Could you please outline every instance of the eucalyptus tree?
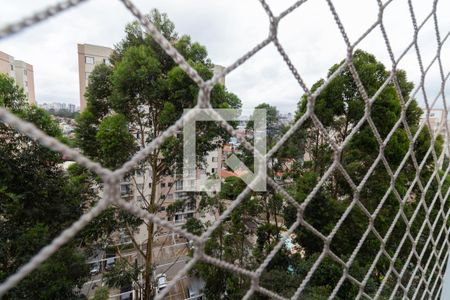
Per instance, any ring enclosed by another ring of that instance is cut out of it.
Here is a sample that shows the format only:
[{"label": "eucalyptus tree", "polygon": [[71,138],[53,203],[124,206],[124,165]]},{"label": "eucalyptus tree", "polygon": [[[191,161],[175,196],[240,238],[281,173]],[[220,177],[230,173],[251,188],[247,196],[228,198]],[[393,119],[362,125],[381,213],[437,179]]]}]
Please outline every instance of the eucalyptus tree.
[{"label": "eucalyptus tree", "polygon": [[[182,116],[184,109],[192,108],[196,105],[199,88],[190,78],[164,51],[153,38],[145,33],[138,23],[134,22],[126,26],[124,39],[117,44],[111,58],[111,65],[98,65],[90,76],[86,93],[87,107],[78,117],[76,132],[78,144],[84,153],[113,169],[118,168],[138,151],[146,147]],[[166,200],[158,194],[157,186],[167,178],[175,178],[176,174],[181,174],[182,132],[169,138],[158,148],[153,150],[127,177],[133,182],[140,200],[139,205],[149,212],[155,214],[163,205]],[[147,17],[185,58],[204,80],[212,77],[213,64],[208,57],[205,47],[191,40],[189,35],[178,36],[174,25],[166,15],[153,10]],[[226,139],[225,132],[216,125],[204,123],[198,125],[196,154],[199,161],[209,152],[220,146]],[[138,252],[145,257],[144,280],[142,285],[145,299],[150,299],[152,292],[152,269],[153,263],[152,252],[155,229],[153,222],[145,222],[148,238],[145,250]],[[227,91],[223,85],[217,84],[211,92],[211,102],[213,107],[228,108],[240,108],[241,103],[238,97]],[[141,248],[133,237],[133,228],[140,224],[138,220],[129,219],[123,224],[137,250]]]}]

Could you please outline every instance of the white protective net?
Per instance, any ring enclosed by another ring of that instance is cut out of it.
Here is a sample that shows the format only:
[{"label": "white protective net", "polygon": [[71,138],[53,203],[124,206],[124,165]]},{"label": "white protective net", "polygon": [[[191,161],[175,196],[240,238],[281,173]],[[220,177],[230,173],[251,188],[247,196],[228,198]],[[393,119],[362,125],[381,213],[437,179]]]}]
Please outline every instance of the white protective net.
[{"label": "white protective net", "polygon": [[[444,73],[441,57],[441,50],[450,34],[440,35],[437,17],[437,1],[433,2],[432,9],[421,24],[417,22],[412,2],[408,0],[410,19],[415,32],[414,37],[401,56],[395,57],[383,23],[383,13],[394,0],[383,3],[378,1],[379,10],[378,19],[355,42],[351,42],[332,1],[326,1],[347,48],[346,61],[313,92],[309,89],[279,41],[277,33],[278,24],[288,15],[302,6],[307,0],[298,1],[276,17],[265,0],[259,0],[270,20],[270,30],[267,38],[211,79],[205,82],[198,74],[130,0],[120,0],[162,48],[199,87],[198,102],[196,109],[204,109],[232,135],[236,135],[235,130],[210,107],[210,92],[219,79],[233,71],[266,46],[273,43],[307,97],[307,108],[305,112],[267,154],[266,159],[278,151],[289,138],[309,120],[326,137],[334,152],[334,160],[304,201],[300,204],[274,180],[267,178],[268,184],[284,197],[285,201],[297,209],[297,219],[285,233],[282,238],[256,270],[248,270],[207,255],[204,250],[205,243],[211,235],[252,190],[248,186],[212,225],[200,236],[193,235],[156,216],[125,201],[120,196],[120,179],[168,138],[181,130],[184,122],[193,118],[198,111],[192,109],[119,169],[112,171],[87,158],[75,150],[48,136],[33,125],[22,120],[0,107],[0,119],[45,146],[64,155],[100,176],[104,184],[104,196],[97,205],[87,212],[0,285],[0,296],[4,295],[66,243],[110,205],[114,204],[136,216],[164,227],[193,241],[197,246],[192,258],[155,299],[162,299],[176,283],[198,262],[207,263],[242,274],[251,280],[250,287],[244,298],[248,299],[256,292],[277,299],[285,298],[259,285],[260,276],[279,250],[283,247],[286,240],[300,225],[324,242],[324,248],[291,299],[301,298],[309,282],[326,256],[332,259],[342,268],[342,275],[329,297],[334,299],[345,280],[359,288],[357,298],[379,298],[391,273],[397,278],[389,298],[397,298],[401,293],[406,298],[438,298],[442,289],[443,279],[448,251],[448,229],[447,222],[450,212],[445,206],[450,190],[445,191],[440,189],[449,169],[441,170],[441,156],[435,152],[436,135],[432,134],[430,146],[423,161],[430,156],[434,161],[434,169],[430,181],[435,180],[440,183],[431,203],[425,202],[425,197],[417,196],[417,210],[436,211],[435,219],[426,218],[419,226],[419,235],[413,235],[409,229],[416,220],[416,212],[409,218],[404,214],[404,206],[414,187],[418,187],[426,195],[430,182],[421,182],[420,173],[424,165],[416,157],[414,146],[422,127],[431,126],[429,118],[430,110],[442,99],[445,119],[447,115],[447,109],[444,88],[449,75]],[[365,105],[365,114],[341,144],[337,145],[315,113],[315,100],[330,82],[345,69],[349,70]],[[325,235],[304,219],[304,211],[321,187],[336,170],[340,172],[352,190],[353,198],[330,233]],[[354,49],[374,30],[381,31],[391,62],[390,75],[380,89],[370,97],[364,87],[353,63]],[[339,159],[343,150],[362,125],[367,122],[378,142],[379,154],[359,184],[355,183]],[[351,256],[344,260],[333,253],[329,244],[353,208],[358,206],[367,216],[369,225],[359,241]],[[384,140],[380,135],[371,117],[371,107],[388,83],[393,83],[401,100],[402,114],[390,132]],[[390,186],[374,211],[369,213],[359,201],[359,195],[377,164],[384,164],[391,179]],[[409,100],[404,101],[396,76],[396,67],[408,51],[415,51],[420,71],[420,83]],[[88,0],[71,0],[59,3],[9,26],[0,29],[0,40],[6,38]],[[362,281],[351,275],[349,271],[369,233],[375,235],[381,243],[379,251]],[[401,126],[405,128],[411,146],[397,170],[391,170],[383,150],[390,140],[394,131]],[[423,26],[429,23],[434,25],[437,42],[437,51],[429,66],[424,66],[418,42],[418,35]],[[399,208],[386,235],[379,234],[373,224],[389,193],[395,195],[399,203]],[[415,134],[409,129],[406,119],[406,109],[417,93],[422,93],[426,108],[424,118]],[[373,270],[382,256],[390,260],[389,268],[375,294],[370,295],[364,290]],[[405,195],[400,195],[395,186],[398,173],[410,158],[414,163],[416,175]],[[428,70],[437,63],[440,71],[441,89],[433,100],[429,100],[424,83]],[[398,244],[397,250],[393,255],[385,250],[385,245],[400,218],[408,226]],[[406,262],[399,270],[395,263],[405,241],[411,243],[412,247]],[[253,146],[239,138],[246,148],[253,151]],[[427,246],[415,249],[419,239]],[[446,135],[448,136],[447,122],[443,122]],[[402,279],[407,271],[409,275],[407,280]],[[422,234],[432,232],[437,234]]]}]

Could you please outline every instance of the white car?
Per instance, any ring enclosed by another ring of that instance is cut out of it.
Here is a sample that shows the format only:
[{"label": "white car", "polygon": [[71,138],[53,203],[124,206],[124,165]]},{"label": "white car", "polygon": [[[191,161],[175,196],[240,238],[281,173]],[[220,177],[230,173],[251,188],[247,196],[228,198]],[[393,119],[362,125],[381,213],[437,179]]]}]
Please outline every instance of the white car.
[{"label": "white car", "polygon": [[97,275],[100,271],[100,265],[97,261],[97,263],[93,263],[91,266],[90,273],[91,276]]},{"label": "white car", "polygon": [[168,283],[166,274],[160,274],[156,276],[156,293],[159,294],[163,289],[167,287]]},{"label": "white car", "polygon": [[109,258],[107,258],[105,268],[106,270],[110,270],[113,269],[113,268],[115,264],[115,258],[113,257]]}]

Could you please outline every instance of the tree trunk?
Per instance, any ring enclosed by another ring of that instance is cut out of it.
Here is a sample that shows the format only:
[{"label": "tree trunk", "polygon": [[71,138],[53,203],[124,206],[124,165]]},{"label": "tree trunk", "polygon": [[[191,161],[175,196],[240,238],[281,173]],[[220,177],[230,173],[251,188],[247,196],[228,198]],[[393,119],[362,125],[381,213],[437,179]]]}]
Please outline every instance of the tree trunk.
[{"label": "tree trunk", "polygon": [[151,221],[147,227],[149,237],[147,242],[146,255],[146,260],[145,273],[144,278],[145,276],[145,282],[144,299],[146,300],[150,300],[152,297],[153,292],[152,279],[152,270],[153,272],[152,263],[152,255],[153,235],[153,231],[154,225]]},{"label": "tree trunk", "polygon": [[[154,230],[154,226],[153,222],[149,222],[147,226],[148,239],[147,241],[145,263],[145,270],[144,275],[145,281],[144,300],[151,300],[153,293],[152,278],[153,278],[152,274],[153,270],[152,261],[153,236]],[[158,157],[157,155],[153,155],[152,160],[152,173],[151,192],[150,201],[148,209],[148,212],[154,214],[156,213],[156,207],[155,203],[156,193],[156,186],[159,181],[158,175],[156,170]]]}]

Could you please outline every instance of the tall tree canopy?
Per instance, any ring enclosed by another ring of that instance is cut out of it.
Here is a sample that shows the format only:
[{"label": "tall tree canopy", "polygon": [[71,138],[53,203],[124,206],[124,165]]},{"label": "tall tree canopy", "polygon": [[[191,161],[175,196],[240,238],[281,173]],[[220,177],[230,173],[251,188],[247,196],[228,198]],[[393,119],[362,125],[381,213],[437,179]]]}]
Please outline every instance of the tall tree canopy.
[{"label": "tall tree canopy", "polygon": [[[393,256],[408,228],[403,219],[395,219],[400,210],[407,218],[411,218],[417,206],[416,199],[424,198],[429,203],[434,195],[430,192],[422,192],[417,184],[412,188],[417,171],[414,160],[419,164],[424,163],[424,167],[418,175],[423,182],[429,182],[434,162],[431,156],[424,157],[430,145],[431,138],[427,126],[422,129],[414,146],[414,157],[406,155],[412,142],[408,136],[409,132],[413,136],[417,133],[420,117],[422,113],[415,100],[409,98],[414,85],[407,80],[405,71],[397,70],[396,76],[402,97],[397,92],[394,83],[390,82],[369,106],[371,119],[375,129],[366,120],[355,132],[349,141],[346,141],[364,115],[366,104],[357,87],[348,66],[342,73],[335,77],[316,99],[314,112],[327,131],[328,137],[310,120],[305,123],[300,135],[305,148],[305,153],[310,156],[300,169],[293,171],[298,173],[292,192],[298,202],[303,202],[332,164],[335,158],[333,150],[330,145],[330,139],[340,147],[345,141],[347,143],[338,159],[352,180],[357,185],[366,180],[364,185],[357,196],[358,203],[350,211],[331,241],[330,250],[344,261],[349,259],[370,223],[368,213],[374,217],[374,229],[381,237],[385,237],[392,225],[393,230],[385,247],[373,231],[369,233],[355,258],[350,274],[359,280],[363,280],[378,252],[384,247],[388,254]],[[340,170],[336,169],[311,200],[305,211],[305,220],[327,237],[330,234],[355,197],[354,192]],[[389,77],[389,71],[373,55],[358,49],[353,55],[353,64],[370,99]],[[305,227],[301,226],[296,232],[297,242],[305,251],[306,259],[317,257],[324,249],[324,242]],[[324,275],[323,270],[332,266],[335,270],[317,281],[318,275],[313,276],[313,284],[322,288],[334,288],[342,273],[341,265],[328,258],[319,267],[316,273]],[[371,275],[365,292],[374,293],[381,283],[390,265],[389,258],[382,256]],[[359,290],[346,281],[337,294],[342,299],[353,298]],[[395,265],[400,266],[405,263],[413,245],[408,241],[403,244]],[[286,225],[292,224],[296,218],[296,210],[289,204],[285,210]],[[307,98],[305,95],[299,103],[298,118],[306,112]],[[392,179],[390,172],[395,173],[406,156],[406,160],[394,182],[395,190],[390,190]],[[389,294],[396,283],[396,278],[392,278],[384,289],[384,293]],[[381,159],[372,170],[371,168],[381,152],[385,155],[387,166]],[[435,149],[438,155],[442,152],[442,139],[438,138]],[[402,114],[402,109],[405,109],[405,122],[395,127]],[[330,67],[329,76],[345,62]],[[416,221],[419,225],[425,216],[420,210]],[[320,80],[313,86],[313,90],[317,89],[325,80]],[[436,190],[438,184],[437,180],[432,180],[432,190]],[[377,140],[377,135],[381,140],[387,144],[380,146]],[[418,233],[418,228],[412,228],[413,237]],[[411,187],[411,193],[407,196],[407,191]],[[432,210],[435,211],[440,207],[434,206]]]},{"label": "tall tree canopy", "polygon": [[[134,22],[126,27],[124,39],[116,45],[115,50],[111,57],[111,65],[98,65],[90,76],[86,93],[87,109],[77,117],[77,126],[75,130],[78,144],[85,154],[99,161],[105,166],[113,169],[120,166],[139,150],[143,148],[159,136],[171,125],[182,116],[184,110],[196,106],[199,88],[190,78],[163,50],[149,35],[145,34],[138,23]],[[142,198],[141,206],[151,213],[156,213],[164,201],[156,193],[157,186],[165,176],[174,175],[176,170],[180,171],[182,150],[182,138],[178,135],[170,137],[159,149],[153,150],[150,155],[137,166],[144,178],[144,183],[137,191]],[[207,55],[206,49],[186,35],[179,37],[173,24],[166,15],[154,10],[147,16],[162,33],[185,58],[190,65],[206,80],[213,77],[213,65]],[[197,138],[197,157],[200,161],[207,152],[216,149],[225,139],[224,131],[216,125],[212,126],[204,122],[198,125]],[[148,239],[146,251],[140,253],[145,255],[146,265],[144,271],[144,299],[149,299],[153,291],[151,282],[152,270],[152,252],[154,225],[150,222],[147,226]],[[213,107],[228,108],[241,108],[241,103],[238,97],[227,91],[223,85],[217,84],[211,92],[211,102]],[[133,227],[129,219],[122,223],[128,229]],[[126,176],[136,183],[134,171]],[[137,219],[133,226],[140,225]],[[144,187],[152,185],[149,191]]]},{"label": "tall tree canopy", "polygon": [[[71,225],[81,214],[85,200],[80,183],[77,178],[63,170],[61,154],[52,151],[42,146],[36,141],[24,135],[8,125],[0,123],[0,194],[0,282],[5,279],[33,257],[41,248],[45,246],[64,229]],[[76,241],[72,241],[61,249],[27,277],[6,295],[4,299],[76,299],[79,295],[74,291],[87,279],[88,271],[82,252],[76,248]],[[31,122],[49,135],[62,140],[64,139],[58,126],[45,111],[27,105],[23,90],[16,86],[14,80],[0,73],[0,104],[27,121]]]},{"label": "tall tree canopy", "polygon": [[[336,159],[341,163],[356,186],[366,180],[357,196],[337,167],[309,201],[303,214],[306,221],[326,237],[332,237],[328,248],[344,262],[348,261],[367,229],[373,224],[352,263],[349,274],[361,282],[368,276],[364,290],[369,296],[374,296],[393,265],[399,273],[405,267],[402,283],[412,278],[412,272],[418,263],[415,259],[407,261],[414,246],[410,239],[402,240],[408,230],[417,241],[416,250],[429,254],[434,246],[425,239],[431,234],[436,240],[438,233],[419,228],[428,216],[418,200],[424,200],[432,218],[439,218],[438,212],[444,205],[446,210],[450,204],[436,202],[436,192],[440,184],[433,174],[435,162],[427,151],[431,144],[431,136],[427,127],[419,128],[419,119],[422,113],[415,100],[410,98],[413,85],[402,70],[397,70],[397,78],[402,98],[398,95],[394,82],[389,82],[369,107],[373,129],[367,120],[356,127],[365,113],[366,105],[348,67],[329,83],[315,100],[314,112],[327,132],[319,131],[317,125],[309,118],[268,163],[293,181],[281,181],[290,195],[299,203],[304,202]],[[285,231],[297,220],[297,208],[282,199],[275,190],[269,188],[267,193],[251,193],[214,232],[206,247],[208,254],[254,271],[264,260]],[[266,267],[260,278],[260,285],[285,297],[291,298],[328,245],[302,223],[294,232],[289,243],[279,251]],[[199,264],[195,271],[206,280],[205,295],[214,298],[233,299],[242,297],[250,287],[249,277],[205,264]],[[327,299],[344,274],[344,267],[330,255],[324,256],[302,294],[305,299]],[[353,62],[368,96],[372,97],[390,76],[390,71],[372,55],[361,50],[354,52]],[[234,199],[245,186],[238,185],[238,178],[226,179],[219,200],[210,200],[210,204],[223,209],[229,199]],[[268,148],[272,147],[286,129],[278,126],[276,109],[265,103],[257,107],[268,109]],[[337,292],[336,299],[354,299],[360,288],[349,280],[345,280]],[[385,283],[381,297],[389,298],[399,279],[391,275]],[[299,101],[296,119],[300,118],[306,111],[308,98],[305,94]],[[333,230],[354,199],[357,201],[335,232]],[[336,157],[329,142],[334,142],[339,148],[346,141],[340,156]],[[438,157],[442,152],[442,138],[438,136],[434,149]],[[416,175],[430,186],[424,191],[415,181]],[[344,61],[331,66],[328,77],[342,65]],[[382,150],[388,165],[381,160],[372,168]],[[251,154],[242,149],[243,160],[252,161]],[[372,272],[368,273],[380,250],[385,251],[374,265]],[[270,299],[256,292],[251,299]],[[397,174],[392,190],[390,170]],[[313,85],[313,92],[326,81],[320,80]],[[448,189],[450,180],[445,178],[443,186],[444,192]],[[405,109],[405,122],[397,124]],[[377,136],[384,142],[389,137],[385,145],[379,146]],[[411,146],[415,156],[406,156]],[[424,167],[419,171],[415,167],[416,162]],[[414,143],[410,139],[410,134],[417,137]],[[398,290],[396,296],[402,297],[402,291]],[[379,236],[386,239],[386,243],[380,241]],[[268,176],[276,175],[269,169]],[[411,226],[405,220],[414,220]],[[395,262],[390,263],[396,253]],[[373,223],[369,221],[369,216],[374,219]],[[231,182],[236,188],[230,187]]]}]

